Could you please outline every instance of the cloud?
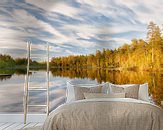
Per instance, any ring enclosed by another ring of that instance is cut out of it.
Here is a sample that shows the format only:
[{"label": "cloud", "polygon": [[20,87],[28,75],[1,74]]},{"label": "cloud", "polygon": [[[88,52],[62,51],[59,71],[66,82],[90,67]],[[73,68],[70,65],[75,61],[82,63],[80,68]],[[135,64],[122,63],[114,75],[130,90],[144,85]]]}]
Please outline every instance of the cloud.
[{"label": "cloud", "polygon": [[108,48],[113,49],[119,47],[125,43],[129,43],[134,38],[141,38],[146,39],[147,25],[151,20],[155,22],[159,25],[161,25],[163,21],[162,20],[163,15],[162,6],[163,2],[159,0],[154,1],[150,0],[105,0],[93,0],[74,0],[70,1],[60,0],[26,0],[24,1],[8,0],[5,1],[0,1],[0,45],[0,53],[7,53],[11,54],[15,57],[19,57],[21,53],[26,53],[26,41],[31,41],[32,45],[35,55],[43,55],[43,53],[46,53],[46,43],[48,42],[51,47],[50,54],[52,56],[74,55],[94,53],[97,49]]},{"label": "cloud", "polygon": [[64,2],[61,0],[60,1],[58,0],[53,1],[55,0],[46,0],[48,1],[42,0],[26,0],[26,2],[30,4],[35,5],[35,6],[50,12],[57,13],[61,14],[66,16],[73,17],[77,15],[79,11],[79,9],[73,7],[66,4],[66,2]]},{"label": "cloud", "polygon": [[163,13],[162,9],[163,1],[158,0],[152,1],[154,0],[131,0],[133,1],[129,0],[117,0],[121,5],[125,5],[127,7],[131,9],[136,13],[137,19],[143,23],[148,24],[150,20],[151,21],[152,21],[160,25],[161,25],[163,21],[159,18],[163,17]]}]

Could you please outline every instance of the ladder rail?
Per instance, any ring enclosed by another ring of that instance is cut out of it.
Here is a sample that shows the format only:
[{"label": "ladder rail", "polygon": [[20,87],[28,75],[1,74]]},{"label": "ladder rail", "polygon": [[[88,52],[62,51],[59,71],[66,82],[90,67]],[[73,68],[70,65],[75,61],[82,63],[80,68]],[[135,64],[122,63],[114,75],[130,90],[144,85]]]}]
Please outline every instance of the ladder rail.
[{"label": "ladder rail", "polygon": [[47,42],[47,115],[49,115],[49,86],[50,86],[49,82],[50,78],[49,71],[49,44]]},{"label": "ladder rail", "polygon": [[27,104],[28,100],[28,96],[29,92],[28,94],[29,82],[29,69],[30,61],[30,57],[31,53],[30,55],[31,51],[31,43],[29,42],[27,42],[27,71],[25,79],[25,94],[24,92],[25,96],[25,100],[24,98],[25,102],[24,107],[24,124],[26,124],[27,120],[28,105],[28,102]]}]

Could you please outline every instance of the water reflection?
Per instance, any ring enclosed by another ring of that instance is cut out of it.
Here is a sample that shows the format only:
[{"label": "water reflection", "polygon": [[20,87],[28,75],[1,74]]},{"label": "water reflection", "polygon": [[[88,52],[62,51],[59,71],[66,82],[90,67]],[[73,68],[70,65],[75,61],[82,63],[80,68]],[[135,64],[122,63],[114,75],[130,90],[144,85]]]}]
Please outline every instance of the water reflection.
[{"label": "water reflection", "polygon": [[[149,92],[156,104],[160,105],[160,103],[163,99],[163,73],[159,72],[155,73],[149,72],[127,71],[113,71],[105,69],[61,69],[53,68],[55,69],[51,69],[50,88],[50,110],[54,109],[58,106],[65,102],[66,81],[75,78],[79,78],[84,80],[87,79],[95,80],[100,83],[103,82],[110,82],[118,84],[132,83],[136,83],[141,84],[147,82],[149,83]],[[0,112],[23,112],[23,105],[24,83],[24,74],[26,74],[26,70],[12,70],[11,72],[7,71],[8,74],[10,72],[11,76],[0,76]],[[45,84],[46,79],[45,77],[46,71],[43,70],[39,71],[38,70],[33,72],[30,75],[30,86],[34,86],[38,85],[41,87],[46,86],[46,82]],[[46,93],[44,92],[34,92],[30,93],[29,103],[32,104],[45,104],[46,100]],[[29,108],[28,112],[36,112],[40,113],[45,112],[45,108]],[[0,72],[5,75],[5,72]]]},{"label": "water reflection", "polygon": [[54,77],[55,76],[65,77],[74,78],[88,78],[94,80],[96,79],[99,83],[104,82],[111,82],[117,84],[128,84],[133,83],[138,84],[149,83],[149,91],[150,95],[153,99],[155,103],[160,105],[160,104],[163,99],[163,72],[157,72],[139,71],[117,71],[105,69],[67,69],[63,69],[61,68],[59,69],[55,68],[57,69],[52,69],[51,71]]},{"label": "water reflection", "polygon": [[0,75],[0,81],[6,80],[11,78],[12,75]]}]

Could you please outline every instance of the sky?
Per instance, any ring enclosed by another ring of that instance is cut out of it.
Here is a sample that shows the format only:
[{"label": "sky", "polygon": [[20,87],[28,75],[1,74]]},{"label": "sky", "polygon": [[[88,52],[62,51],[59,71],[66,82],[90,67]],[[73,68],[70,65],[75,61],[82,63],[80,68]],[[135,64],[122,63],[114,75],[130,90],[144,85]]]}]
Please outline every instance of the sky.
[{"label": "sky", "polygon": [[33,56],[37,56],[42,57],[46,54],[46,48],[47,42],[50,46],[50,57],[66,56],[71,55],[82,55],[94,53],[97,49],[101,50],[104,48],[113,49],[117,48],[121,46],[125,43],[129,43],[134,38],[142,38],[146,40],[147,26],[151,20],[160,26],[161,26],[163,22],[163,11],[162,7],[163,3],[163,0],[0,0],[0,53],[5,54],[11,54],[14,58],[21,57],[26,57],[26,49],[27,41],[30,41],[32,44],[32,52]]}]

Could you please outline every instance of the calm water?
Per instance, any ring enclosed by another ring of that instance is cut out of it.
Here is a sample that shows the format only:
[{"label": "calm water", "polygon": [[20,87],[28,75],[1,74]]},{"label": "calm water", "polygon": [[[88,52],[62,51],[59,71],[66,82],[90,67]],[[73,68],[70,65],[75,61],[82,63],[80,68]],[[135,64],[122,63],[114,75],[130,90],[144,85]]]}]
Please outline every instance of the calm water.
[{"label": "calm water", "polygon": [[[71,79],[78,78],[85,80],[88,79],[88,80],[92,80],[99,83],[108,81],[114,83],[118,84],[133,83],[143,83],[148,82],[149,84],[149,89],[150,95],[155,103],[160,106],[160,102],[163,101],[163,73],[140,72],[130,71],[113,71],[102,69],[97,70],[95,69],[78,69],[74,70],[66,69],[52,69],[50,75],[50,110],[54,109],[65,102],[66,82],[66,81]],[[15,70],[11,71],[5,70],[7,71],[0,71],[0,73],[9,73],[12,75],[10,76],[0,76],[0,113],[18,112],[22,113],[23,111],[23,105],[24,85],[25,73],[27,73],[23,70]],[[36,70],[38,71],[33,71],[30,75],[30,87],[35,86],[46,87],[46,71],[42,70]],[[46,102],[46,92],[41,92],[43,91],[38,92],[38,90],[36,94],[36,92],[31,92],[29,97],[29,104],[45,104]],[[32,108],[32,107],[27,111],[32,112],[42,113],[46,111],[45,110],[44,108]]]}]

